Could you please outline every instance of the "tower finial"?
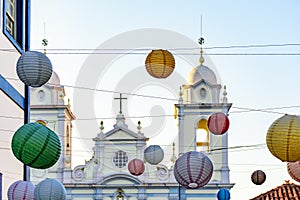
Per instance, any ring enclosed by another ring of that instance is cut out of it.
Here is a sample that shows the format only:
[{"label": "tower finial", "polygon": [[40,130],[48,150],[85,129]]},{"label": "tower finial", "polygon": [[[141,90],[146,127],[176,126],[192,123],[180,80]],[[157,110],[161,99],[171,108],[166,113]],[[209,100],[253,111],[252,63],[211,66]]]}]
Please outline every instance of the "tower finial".
[{"label": "tower finial", "polygon": [[172,151],[173,149],[173,154],[171,158],[171,162],[175,163],[177,158],[175,155],[175,144],[173,141],[173,147]]},{"label": "tower finial", "polygon": [[227,103],[228,101],[227,96],[226,85],[224,85],[223,98],[223,103]]},{"label": "tower finial", "polygon": [[203,56],[203,51],[202,44],[204,44],[204,39],[202,36],[198,41],[200,45],[200,56],[199,61],[200,65],[204,65],[203,64],[205,60]]},{"label": "tower finial", "polygon": [[201,28],[200,33],[200,39],[199,37],[198,42],[200,45],[200,56],[199,61],[200,65],[204,65],[203,64],[205,60],[203,56],[203,51],[202,46],[204,43],[204,39],[202,33],[202,13],[201,15],[201,19],[200,30]]},{"label": "tower finial", "polygon": [[142,129],[141,125],[141,121],[138,121],[138,127],[137,125],[138,133],[142,134],[141,133],[141,129]]},{"label": "tower finial", "polygon": [[100,123],[100,127],[99,127],[101,131],[101,133],[103,133],[104,127],[104,125],[102,124],[104,124],[102,120]]},{"label": "tower finial", "polygon": [[182,86],[180,86],[179,97],[178,103],[181,104],[183,103],[183,95]]},{"label": "tower finial", "polygon": [[43,39],[42,42],[43,47],[44,45],[44,53],[46,56],[46,47],[48,44],[48,40],[47,39]]}]

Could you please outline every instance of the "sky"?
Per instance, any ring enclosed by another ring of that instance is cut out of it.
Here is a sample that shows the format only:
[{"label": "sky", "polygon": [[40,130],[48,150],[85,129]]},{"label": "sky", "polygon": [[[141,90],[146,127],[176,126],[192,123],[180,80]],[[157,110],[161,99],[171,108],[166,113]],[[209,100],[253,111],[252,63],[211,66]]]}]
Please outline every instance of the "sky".
[{"label": "sky", "polygon": [[[45,37],[49,41],[47,53],[69,97],[77,119],[74,124],[74,136],[82,137],[82,141],[75,137],[73,141],[77,148],[74,154],[75,164],[82,164],[84,155],[88,159],[92,143],[91,138],[96,136],[98,130],[95,124],[99,124],[101,118],[109,117],[103,120],[106,131],[110,130],[114,122],[114,117],[118,111],[118,102],[111,100],[117,95],[109,91],[123,92],[174,99],[178,98],[179,79],[185,81],[190,70],[196,65],[199,51],[197,41],[201,35],[205,38],[204,49],[207,54],[205,64],[210,67],[217,73],[220,83],[227,86],[228,98],[233,104],[229,117],[230,125],[228,134],[229,147],[255,145],[259,147],[245,147],[229,150],[230,179],[235,185],[231,191],[232,199],[248,199],[256,196],[284,183],[284,180],[292,180],[286,170],[286,165],[271,155],[265,144],[266,133],[272,122],[284,114],[299,114],[300,98],[298,87],[300,83],[299,68],[300,55],[290,55],[300,53],[300,43],[299,12],[300,2],[272,0],[262,1],[198,1],[194,0],[152,1],[116,1],[90,0],[86,1],[72,0],[32,0],[31,49],[42,51],[43,47],[41,42]],[[129,126],[134,130],[138,120],[142,120],[142,127],[153,144],[165,138],[173,139],[161,145],[169,146],[176,137],[176,121],[171,117],[165,117],[163,126],[158,126],[158,118],[145,117],[151,115],[172,115],[174,100],[166,100],[129,95],[127,100],[123,105]],[[174,75],[164,82],[148,78],[136,84],[132,81],[136,76],[147,77],[141,70],[144,66],[144,60],[152,48],[167,49],[174,53],[176,64]],[[251,173],[259,168],[266,173],[267,179],[263,185],[257,186],[251,182]],[[73,86],[93,87],[100,91],[87,92],[86,90],[76,91]],[[107,50],[102,54],[95,54],[95,48],[118,49],[115,51]],[[87,112],[77,109],[86,102]],[[89,126],[84,135],[80,135],[84,126]],[[134,119],[129,116],[140,116]],[[156,129],[151,133],[151,127]],[[91,94],[93,99],[88,98]]]}]

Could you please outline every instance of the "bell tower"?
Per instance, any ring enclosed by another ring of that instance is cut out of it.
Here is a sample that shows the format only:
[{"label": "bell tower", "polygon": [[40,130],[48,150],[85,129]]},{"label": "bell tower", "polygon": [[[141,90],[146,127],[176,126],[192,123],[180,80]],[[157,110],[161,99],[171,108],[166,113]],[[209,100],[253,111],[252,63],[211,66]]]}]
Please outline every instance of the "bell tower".
[{"label": "bell tower", "polygon": [[203,52],[202,45],[205,39],[201,38],[199,39],[200,47],[200,52],[199,65],[193,68],[190,73],[188,79],[188,85],[181,85],[178,104],[175,105],[177,109],[178,117],[179,145],[179,155],[191,151],[200,151],[206,153],[212,161],[214,165],[214,170],[212,182],[229,183],[228,151],[228,133],[221,135],[215,135],[210,132],[207,125],[207,121],[211,114],[218,112],[222,112],[227,115],[232,104],[227,102],[227,96],[226,87],[223,88],[223,97],[221,101],[220,95],[222,87],[218,80],[213,70],[204,65],[205,60],[203,56]]},{"label": "bell tower", "polygon": [[71,170],[72,166],[72,123],[75,117],[71,110],[70,101],[66,104],[64,100],[65,96],[65,92],[64,87],[60,84],[60,80],[57,74],[53,71],[52,75],[49,81],[44,85],[40,87],[36,88],[31,87],[30,90],[31,113],[31,117],[30,117],[33,122],[39,120],[46,122],[46,126],[52,130],[58,135],[61,142],[62,150],[60,158],[54,166],[48,169],[41,170],[39,169],[31,169],[30,178],[34,183],[42,180],[47,177],[51,178],[55,178],[62,181],[68,177],[63,177],[63,172],[67,170]]}]

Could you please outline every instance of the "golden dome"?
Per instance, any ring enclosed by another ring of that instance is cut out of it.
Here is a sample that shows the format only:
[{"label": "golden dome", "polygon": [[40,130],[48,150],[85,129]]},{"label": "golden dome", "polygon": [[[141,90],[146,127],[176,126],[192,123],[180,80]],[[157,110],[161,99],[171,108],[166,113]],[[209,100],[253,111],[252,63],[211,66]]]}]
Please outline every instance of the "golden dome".
[{"label": "golden dome", "polygon": [[160,49],[158,50],[152,50],[152,52],[148,54],[148,55],[145,62],[147,72],[152,76],[156,78],[165,78],[169,76],[173,71],[175,67],[175,60],[173,56],[169,51]]},{"label": "golden dome", "polygon": [[300,160],[300,116],[290,115],[286,114],[273,122],[269,129],[267,133],[266,140],[267,146],[270,152],[276,157],[282,161],[293,162]]}]

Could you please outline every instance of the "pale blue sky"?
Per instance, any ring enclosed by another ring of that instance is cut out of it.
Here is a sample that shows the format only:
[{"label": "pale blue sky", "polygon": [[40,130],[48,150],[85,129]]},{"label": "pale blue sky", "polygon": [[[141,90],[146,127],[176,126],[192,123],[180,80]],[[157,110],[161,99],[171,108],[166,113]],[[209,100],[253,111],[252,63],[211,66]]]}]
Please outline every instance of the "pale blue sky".
[{"label": "pale blue sky", "polygon": [[[44,37],[44,24],[46,24],[46,37],[49,41],[48,49],[68,49],[95,48],[111,38],[125,32],[143,28],[154,28],[167,29],[182,34],[196,42],[200,35],[200,19],[202,13],[203,19],[203,36],[205,40],[204,47],[262,44],[283,44],[300,43],[299,35],[300,1],[281,1],[277,0],[259,1],[182,1],[178,0],[172,1],[140,1],[136,0],[126,1],[113,1],[91,0],[84,1],[74,0],[32,0],[32,49],[42,49],[41,41]],[[227,85],[229,102],[233,102],[233,106],[255,109],[299,105],[300,96],[299,91],[300,80],[298,76],[300,71],[299,66],[300,56],[210,56],[221,78],[223,84]],[[282,184],[286,179],[291,179],[287,174],[285,165],[272,156],[266,148],[253,150],[247,149],[230,151],[229,157],[231,173],[231,181],[237,184],[231,192],[233,200],[248,199]],[[230,117],[231,123],[229,135],[229,146],[260,144],[265,143],[266,132],[271,123],[282,115],[257,112],[233,113],[239,109],[233,108]],[[74,85],[79,71],[88,55],[59,55],[49,54],[55,70],[60,76],[62,84]],[[289,46],[285,47],[251,48],[225,49],[212,49],[205,52],[210,53],[300,53],[300,46]],[[143,65],[143,61],[146,55],[132,55],[115,61],[111,66],[118,71],[118,66]],[[250,178],[252,171],[259,169],[266,171],[267,181],[261,186],[256,186],[251,183]],[[277,110],[283,113],[299,114],[300,108]],[[184,66],[184,61],[178,61],[181,65],[176,65],[176,70],[186,72],[191,68],[179,69]],[[72,99],[72,90],[66,87],[67,95]],[[109,88],[109,77],[103,81]],[[104,96],[108,101],[111,96]],[[149,115],[148,111],[143,115]]]}]

